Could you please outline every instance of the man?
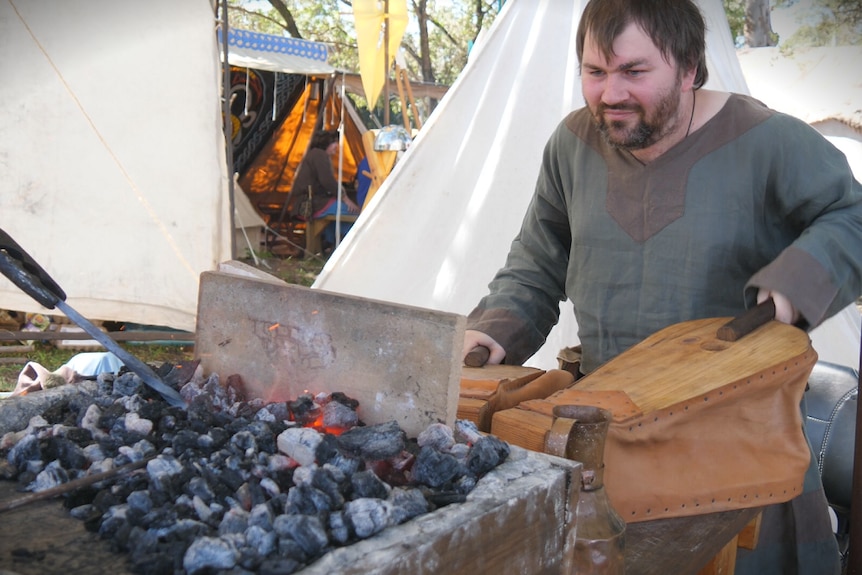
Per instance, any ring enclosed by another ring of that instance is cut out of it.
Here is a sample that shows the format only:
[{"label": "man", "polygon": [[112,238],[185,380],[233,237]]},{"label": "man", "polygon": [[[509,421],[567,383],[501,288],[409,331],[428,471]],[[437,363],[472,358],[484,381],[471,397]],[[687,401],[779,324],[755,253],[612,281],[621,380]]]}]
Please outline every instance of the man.
[{"label": "man", "polygon": [[[581,369],[585,374],[655,332],[674,323],[699,318],[737,315],[758,301],[773,297],[778,320],[805,328],[814,327],[855,300],[862,291],[862,186],[854,180],[844,155],[803,122],[771,110],[749,97],[701,89],[707,78],[704,21],[691,0],[592,0],[585,8],[578,29],[577,48],[586,107],[571,113],[557,128],[546,145],[535,193],[505,264],[490,284],[490,292],[469,315],[463,354],[480,345],[490,349],[489,363],[520,364],[536,352],[558,318],[560,300],[573,301],[583,353]],[[838,556],[815,466],[806,477],[805,493],[786,506],[776,506],[765,514],[758,551],[738,560],[737,573],[838,573]]]}]

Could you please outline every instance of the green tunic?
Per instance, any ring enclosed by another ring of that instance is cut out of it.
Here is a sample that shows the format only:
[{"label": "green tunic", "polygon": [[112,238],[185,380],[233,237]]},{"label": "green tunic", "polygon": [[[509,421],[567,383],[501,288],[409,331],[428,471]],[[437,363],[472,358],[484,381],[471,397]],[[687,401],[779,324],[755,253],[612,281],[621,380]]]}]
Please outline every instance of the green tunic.
[{"label": "green tunic", "polygon": [[490,291],[468,318],[468,328],[486,332],[507,350],[506,363],[519,364],[536,352],[559,317],[559,302],[568,297],[573,302],[583,353],[582,369],[587,373],[651,334],[674,323],[704,317],[734,316],[753,304],[759,286],[787,294],[811,328],[852,302],[862,293],[862,186],[854,180],[844,155],[804,122],[771,110],[751,98],[733,94],[722,109],[702,127],[651,163],[643,165],[628,152],[610,148],[596,131],[586,108],[573,112],[556,129],[546,147],[535,193],[505,265],[491,282]]},{"label": "green tunic", "polygon": [[[735,316],[754,304],[758,287],[785,293],[803,316],[803,327],[814,327],[855,300],[862,291],[862,186],[855,180],[843,154],[802,121],[773,111],[747,96],[731,95],[724,107],[701,128],[646,166],[627,152],[609,147],[597,132],[586,108],[573,112],[556,129],[546,147],[535,193],[505,265],[491,281],[489,293],[469,315],[467,327],[487,333],[506,349],[506,363],[520,364],[536,352],[559,317],[559,302],[568,297],[573,303],[583,352],[582,371],[589,372],[655,332],[674,323],[705,317]],[[736,573],[838,573],[838,549],[830,528],[816,460],[812,459],[803,494],[786,504],[770,506],[765,512],[758,549],[738,555]]]}]

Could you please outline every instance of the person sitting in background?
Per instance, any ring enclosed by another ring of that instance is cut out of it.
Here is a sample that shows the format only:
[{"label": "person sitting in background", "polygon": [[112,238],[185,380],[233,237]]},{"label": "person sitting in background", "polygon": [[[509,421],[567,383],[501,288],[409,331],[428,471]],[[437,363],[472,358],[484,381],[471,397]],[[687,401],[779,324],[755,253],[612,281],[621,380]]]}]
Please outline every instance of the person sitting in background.
[{"label": "person sitting in background", "polygon": [[[341,202],[338,201],[339,184],[334,174],[331,158],[339,151],[338,131],[321,131],[314,134],[309,147],[296,173],[291,194],[294,207],[293,214],[298,217],[316,219],[329,215],[343,214],[359,214],[360,207],[345,194],[341,195]],[[322,240],[324,246],[333,246],[335,242],[335,221],[324,229]],[[341,222],[341,235],[346,234],[350,227],[350,223]],[[306,203],[310,199],[310,206]]]},{"label": "person sitting in background", "polygon": [[356,203],[361,209],[363,208],[372,183],[372,174],[369,165],[368,158],[364,157],[357,166],[356,183]]}]

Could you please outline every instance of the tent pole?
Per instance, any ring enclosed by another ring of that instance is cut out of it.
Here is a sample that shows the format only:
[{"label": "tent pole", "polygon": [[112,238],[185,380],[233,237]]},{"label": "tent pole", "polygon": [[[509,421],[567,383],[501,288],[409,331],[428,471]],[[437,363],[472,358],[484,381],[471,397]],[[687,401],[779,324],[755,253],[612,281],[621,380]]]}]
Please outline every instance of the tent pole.
[{"label": "tent pole", "polygon": [[230,65],[228,61],[228,5],[227,0],[222,0],[221,4],[222,12],[222,20],[221,24],[222,32],[223,60],[222,64],[223,72],[222,104],[223,108],[223,131],[225,139],[225,145],[226,165],[228,176],[229,220],[230,224],[229,228],[231,260],[236,258],[235,225],[235,197],[233,171],[234,171],[232,145],[232,126],[230,104]]},{"label": "tent pole", "polygon": [[345,140],[344,133],[344,84],[344,75],[342,75],[341,90],[341,113],[339,119],[339,125],[338,129],[339,135],[339,149],[338,178],[338,198],[336,214],[335,228],[335,249],[339,246],[341,238],[341,224],[343,185],[343,156],[344,158],[343,148]]},{"label": "tent pole", "polygon": [[383,125],[387,127],[390,123],[389,94],[389,0],[384,0],[384,68],[385,72],[384,77],[384,120]]}]

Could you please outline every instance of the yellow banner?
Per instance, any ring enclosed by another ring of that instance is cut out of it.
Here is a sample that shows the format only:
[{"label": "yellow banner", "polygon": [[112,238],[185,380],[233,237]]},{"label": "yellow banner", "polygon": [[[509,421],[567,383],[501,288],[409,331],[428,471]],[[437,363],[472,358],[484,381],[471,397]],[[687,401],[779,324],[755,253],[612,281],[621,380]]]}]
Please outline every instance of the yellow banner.
[{"label": "yellow banner", "polygon": [[[391,67],[408,22],[406,0],[353,0],[354,18],[357,38],[360,72],[364,91],[370,108],[374,107],[383,88],[386,75]],[[388,34],[388,62],[384,63],[384,37]],[[384,27],[384,23],[388,23],[388,31]],[[388,19],[386,12],[388,3]]]}]

